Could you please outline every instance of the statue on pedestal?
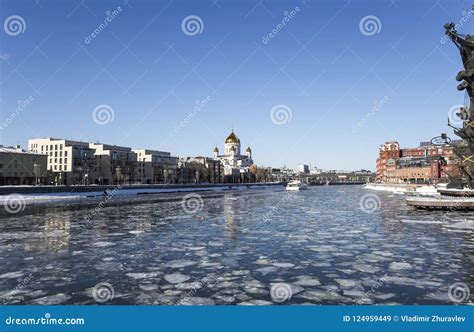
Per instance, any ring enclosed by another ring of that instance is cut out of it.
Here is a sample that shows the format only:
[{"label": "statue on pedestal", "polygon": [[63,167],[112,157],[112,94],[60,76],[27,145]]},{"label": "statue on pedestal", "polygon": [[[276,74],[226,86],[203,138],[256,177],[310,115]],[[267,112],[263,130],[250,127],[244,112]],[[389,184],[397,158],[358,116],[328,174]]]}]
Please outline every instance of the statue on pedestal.
[{"label": "statue on pedestal", "polygon": [[462,177],[461,181],[463,185],[467,185],[470,188],[474,188],[474,99],[473,95],[474,87],[474,36],[469,35],[463,35],[458,33],[455,24],[451,22],[445,25],[446,35],[450,37],[453,42],[459,49],[464,67],[456,76],[456,80],[461,82],[457,88],[460,91],[465,90],[469,98],[469,105],[460,109],[457,115],[462,121],[462,128],[453,127],[448,121],[448,125],[454,128],[454,133],[466,142],[466,146],[456,146],[455,151],[459,158],[459,169],[462,173]]}]

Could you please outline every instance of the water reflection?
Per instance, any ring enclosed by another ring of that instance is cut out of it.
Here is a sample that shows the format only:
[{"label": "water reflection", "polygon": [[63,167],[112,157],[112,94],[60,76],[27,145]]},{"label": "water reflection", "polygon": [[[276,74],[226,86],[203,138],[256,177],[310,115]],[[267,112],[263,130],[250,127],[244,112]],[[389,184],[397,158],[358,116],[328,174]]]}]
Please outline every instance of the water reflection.
[{"label": "water reflection", "polygon": [[38,251],[56,252],[68,250],[70,240],[71,224],[71,215],[63,213],[65,209],[55,208],[46,208],[44,215],[44,224],[42,228],[42,233],[41,237],[32,239],[25,243],[25,251],[33,251],[40,250]]},{"label": "water reflection", "polygon": [[225,227],[225,231],[226,235],[229,239],[234,240],[237,238],[238,229],[239,227],[239,223],[236,217],[236,215],[239,211],[237,207],[238,203],[238,198],[231,194],[226,194],[223,199],[223,208]]}]

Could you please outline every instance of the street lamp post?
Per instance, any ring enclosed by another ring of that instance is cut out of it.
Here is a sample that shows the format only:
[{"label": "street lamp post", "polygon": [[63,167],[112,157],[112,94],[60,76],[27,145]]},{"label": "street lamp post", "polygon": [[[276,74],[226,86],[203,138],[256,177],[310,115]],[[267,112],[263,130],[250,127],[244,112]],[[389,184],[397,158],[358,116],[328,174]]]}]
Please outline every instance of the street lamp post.
[{"label": "street lamp post", "polygon": [[116,169],[117,184],[120,185],[121,175],[121,168],[119,165]]},{"label": "street lamp post", "polygon": [[39,185],[38,184],[38,179],[41,173],[41,165],[37,163],[36,162],[33,166],[33,171],[35,178],[35,186]]}]

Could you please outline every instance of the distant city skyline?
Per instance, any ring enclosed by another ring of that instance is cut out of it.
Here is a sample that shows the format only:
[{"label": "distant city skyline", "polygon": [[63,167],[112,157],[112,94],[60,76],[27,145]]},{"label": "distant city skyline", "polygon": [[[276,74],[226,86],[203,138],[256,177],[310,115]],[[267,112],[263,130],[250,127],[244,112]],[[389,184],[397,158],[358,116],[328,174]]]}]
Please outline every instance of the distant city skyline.
[{"label": "distant city skyline", "polygon": [[1,1],[3,28],[0,32],[0,144],[27,147],[28,138],[53,137],[167,151],[176,156],[211,156],[216,144],[220,149],[232,128],[242,142],[242,147],[251,146],[255,163],[260,166],[297,168],[300,163],[323,169],[374,170],[379,146],[386,141],[398,141],[402,147],[413,147],[443,132],[454,138],[446,120],[457,106],[465,103],[465,96],[456,90],[455,76],[462,67],[457,50],[444,35],[443,24],[452,21],[458,25],[461,33],[471,33],[472,19],[471,3],[463,1],[382,1],[378,2],[332,1],[264,2],[242,1],[112,1]]}]

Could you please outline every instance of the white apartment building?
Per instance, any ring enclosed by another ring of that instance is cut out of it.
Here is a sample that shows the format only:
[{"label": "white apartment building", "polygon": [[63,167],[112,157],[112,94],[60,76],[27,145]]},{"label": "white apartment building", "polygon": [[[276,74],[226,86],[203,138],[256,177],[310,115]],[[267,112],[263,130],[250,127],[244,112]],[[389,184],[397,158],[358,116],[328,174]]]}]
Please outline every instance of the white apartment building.
[{"label": "white apartment building", "polygon": [[168,152],[143,149],[132,150],[132,148],[108,144],[93,143],[53,138],[38,138],[28,140],[29,150],[33,153],[45,155],[47,164],[43,169],[51,171],[51,184],[62,185],[87,185],[91,184],[108,185],[143,183],[148,184],[174,182],[177,176],[178,158],[173,156]]},{"label": "white apartment building", "polygon": [[36,153],[47,155],[47,169],[52,172],[52,184],[61,185],[89,184],[94,183],[95,176],[94,171],[95,162],[94,151],[89,147],[89,143],[85,142],[75,141],[63,139],[49,138],[29,139],[28,144],[29,150]]}]

